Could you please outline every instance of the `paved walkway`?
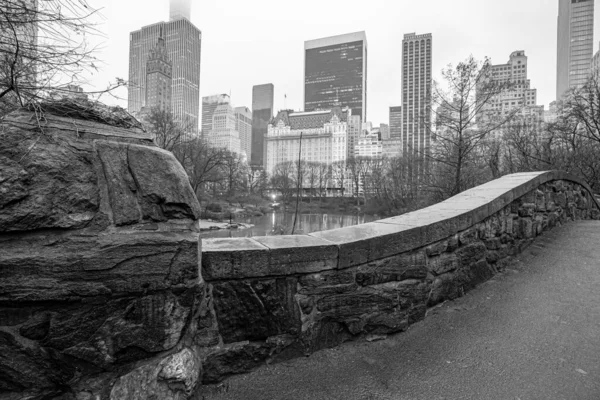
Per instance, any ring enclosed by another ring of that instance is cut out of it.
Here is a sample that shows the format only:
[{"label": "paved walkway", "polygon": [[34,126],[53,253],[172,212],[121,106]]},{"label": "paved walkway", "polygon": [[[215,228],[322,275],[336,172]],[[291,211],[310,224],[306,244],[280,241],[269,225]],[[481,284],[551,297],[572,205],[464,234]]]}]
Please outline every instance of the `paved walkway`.
[{"label": "paved walkway", "polygon": [[541,399],[600,400],[600,221],[583,221],[569,224],[546,233],[524,252],[512,267],[462,298],[430,310],[425,320],[412,326],[408,331],[377,342],[352,342],[333,349],[317,352],[309,357],[264,367],[249,374],[229,378],[220,388],[220,392],[203,392],[204,399],[295,399],[338,400],[421,399]]}]

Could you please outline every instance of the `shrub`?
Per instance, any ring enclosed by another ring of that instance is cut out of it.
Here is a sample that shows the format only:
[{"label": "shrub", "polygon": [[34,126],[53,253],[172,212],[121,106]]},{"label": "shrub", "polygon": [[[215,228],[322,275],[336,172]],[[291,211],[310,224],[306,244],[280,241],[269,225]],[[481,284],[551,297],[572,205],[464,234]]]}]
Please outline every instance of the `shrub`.
[{"label": "shrub", "polygon": [[217,203],[209,203],[206,207],[207,210],[213,212],[223,212],[221,204]]}]

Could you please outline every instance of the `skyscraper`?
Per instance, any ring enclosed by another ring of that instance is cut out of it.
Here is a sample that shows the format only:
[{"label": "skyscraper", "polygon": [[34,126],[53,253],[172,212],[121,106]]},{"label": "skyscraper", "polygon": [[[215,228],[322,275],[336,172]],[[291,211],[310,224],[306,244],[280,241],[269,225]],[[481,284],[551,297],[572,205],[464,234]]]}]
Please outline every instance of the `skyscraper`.
[{"label": "skyscraper", "polygon": [[402,146],[402,152],[404,156],[411,154],[421,156],[429,149],[431,136],[429,127],[431,118],[431,100],[432,42],[432,35],[410,33],[404,35],[402,47],[402,130],[401,134]]},{"label": "skyscraper", "polygon": [[169,60],[163,35],[161,31],[156,46],[150,52],[146,67],[146,89],[145,108],[150,109],[157,107],[162,110],[171,110],[172,82],[172,62]]},{"label": "skyscraper", "polygon": [[594,0],[559,0],[557,39],[557,85],[556,98],[559,99],[568,89],[582,86],[589,76],[593,52],[594,6]]},{"label": "skyscraper", "polygon": [[252,123],[252,113],[247,107],[243,106],[241,107],[236,107],[234,111],[236,122],[235,128],[239,134],[240,142],[240,151],[245,154],[246,158],[249,158],[251,154],[251,145]]},{"label": "skyscraper", "polygon": [[351,108],[352,114],[361,116],[362,122],[366,121],[367,113],[367,44],[365,31],[306,41],[304,54],[305,58],[304,81],[304,111],[326,110],[338,105]]},{"label": "skyscraper", "polygon": [[208,133],[204,132],[204,138],[210,146],[215,147],[224,148],[235,153],[241,153],[240,135],[236,128],[236,116],[233,107],[228,103],[221,103],[216,106],[211,117],[212,121],[211,128]]},{"label": "skyscraper", "polygon": [[389,108],[389,112],[390,134],[390,139],[401,139],[402,135],[402,106],[393,106]]},{"label": "skyscraper", "polygon": [[215,111],[220,104],[230,104],[230,99],[229,95],[225,94],[215,94],[217,95],[206,96],[202,98],[202,107],[201,130],[202,134],[205,139],[208,135],[213,128],[213,116]]},{"label": "skyscraper", "polygon": [[251,145],[251,165],[266,168],[266,157],[265,153],[266,149],[265,140],[265,136],[268,131],[268,125],[273,116],[274,98],[274,85],[270,83],[266,84],[258,85],[253,86],[252,95],[252,122]]},{"label": "skyscraper", "polygon": [[[483,122],[488,121],[490,116],[497,116],[508,117],[508,115],[518,109],[517,113],[514,120],[504,126],[503,129],[497,129],[494,136],[500,135],[513,124],[518,125],[526,121],[531,126],[536,126],[541,127],[540,125],[543,120],[544,110],[544,106],[537,106],[537,89],[531,87],[531,83],[527,76],[527,66],[528,60],[524,50],[518,50],[512,52],[507,63],[503,64],[491,65],[486,71],[486,80],[480,80],[481,84],[477,89],[478,94],[489,80],[499,82],[509,82],[513,85],[510,89],[505,90],[489,99],[482,107],[478,115],[478,120]],[[447,112],[453,112],[450,110],[444,110]],[[455,109],[460,109],[460,107],[455,107]]]},{"label": "skyscraper", "polygon": [[129,74],[128,99],[128,111],[132,113],[139,112],[146,102],[147,77],[146,64],[151,50],[156,44],[161,31],[164,35],[168,57],[172,62],[172,100],[171,109],[175,118],[197,129],[199,120],[200,106],[200,98],[199,94],[200,76],[201,32],[189,20],[189,0],[171,0],[171,18],[179,18],[166,22],[159,22],[130,33]]}]

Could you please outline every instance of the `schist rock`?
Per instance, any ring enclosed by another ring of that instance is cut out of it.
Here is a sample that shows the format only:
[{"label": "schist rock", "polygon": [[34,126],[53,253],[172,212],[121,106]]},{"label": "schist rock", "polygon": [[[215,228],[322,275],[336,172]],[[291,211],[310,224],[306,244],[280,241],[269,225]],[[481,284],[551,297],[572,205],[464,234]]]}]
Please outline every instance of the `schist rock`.
[{"label": "schist rock", "polygon": [[[194,351],[184,345],[192,327],[190,320],[203,294],[197,229],[200,207],[183,168],[171,153],[156,147],[151,136],[140,128],[117,122],[103,123],[75,105],[69,116],[60,113],[60,107],[41,114],[22,108],[1,119],[2,143],[0,147],[0,397],[41,399],[68,396],[98,398],[147,398],[141,387],[153,388],[164,398],[179,398],[179,392],[190,393],[196,384],[201,363]],[[94,105],[102,112],[107,110],[100,105]],[[137,396],[129,397],[136,390]]]}]

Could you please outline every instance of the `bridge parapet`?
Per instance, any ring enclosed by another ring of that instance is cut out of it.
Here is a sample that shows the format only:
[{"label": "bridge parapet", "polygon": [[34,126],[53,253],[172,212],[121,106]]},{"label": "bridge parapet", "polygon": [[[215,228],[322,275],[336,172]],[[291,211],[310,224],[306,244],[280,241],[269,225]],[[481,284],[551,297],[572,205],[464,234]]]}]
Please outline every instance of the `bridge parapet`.
[{"label": "bridge parapet", "polygon": [[578,178],[560,171],[512,174],[461,193],[443,202],[410,213],[365,224],[305,235],[203,240],[202,273],[211,294],[209,308],[212,324],[202,334],[212,337],[214,342],[203,363],[203,383],[215,383],[228,375],[241,372],[260,365],[306,354],[364,336],[368,339],[404,330],[411,324],[424,318],[427,308],[447,300],[455,299],[504,269],[519,252],[545,231],[572,220],[600,219],[600,207],[587,184]]}]

